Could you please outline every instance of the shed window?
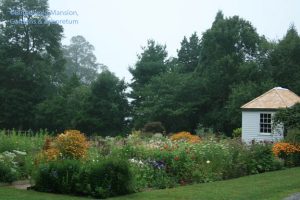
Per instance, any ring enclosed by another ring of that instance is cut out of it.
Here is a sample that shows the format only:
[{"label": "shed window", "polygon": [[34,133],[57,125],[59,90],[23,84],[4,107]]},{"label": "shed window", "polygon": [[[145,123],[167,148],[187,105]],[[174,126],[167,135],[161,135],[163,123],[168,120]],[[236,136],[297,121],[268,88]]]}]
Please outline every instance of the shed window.
[{"label": "shed window", "polygon": [[260,116],[260,132],[263,133],[271,133],[272,131],[272,125],[271,114],[269,113],[261,113]]}]

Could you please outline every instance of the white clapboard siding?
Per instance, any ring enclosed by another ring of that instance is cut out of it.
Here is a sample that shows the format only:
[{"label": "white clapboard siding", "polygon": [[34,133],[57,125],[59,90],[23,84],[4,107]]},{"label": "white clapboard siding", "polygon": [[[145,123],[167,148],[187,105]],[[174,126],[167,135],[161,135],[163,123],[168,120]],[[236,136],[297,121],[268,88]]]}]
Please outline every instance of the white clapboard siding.
[{"label": "white clapboard siding", "polygon": [[283,139],[283,127],[281,126],[274,129],[272,134],[270,134],[260,133],[260,113],[271,113],[273,116],[275,112],[265,111],[243,111],[242,114],[242,140],[247,143],[249,143],[253,140],[258,141],[278,141],[282,139]]}]

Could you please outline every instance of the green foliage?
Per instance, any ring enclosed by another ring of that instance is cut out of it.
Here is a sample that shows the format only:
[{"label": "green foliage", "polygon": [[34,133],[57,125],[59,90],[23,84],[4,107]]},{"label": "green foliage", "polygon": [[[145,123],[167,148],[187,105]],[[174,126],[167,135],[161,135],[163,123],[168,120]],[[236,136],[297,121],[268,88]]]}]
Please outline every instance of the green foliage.
[{"label": "green foliage", "polygon": [[75,190],[76,185],[79,181],[78,179],[78,175],[80,171],[80,162],[76,160],[60,160],[62,161],[58,161],[46,163],[39,165],[39,166],[35,175],[34,174],[34,178],[35,184],[34,189],[38,191],[46,192],[61,193],[68,194],[73,193],[77,190]]},{"label": "green foliage", "polygon": [[143,105],[134,108],[136,126],[143,125],[147,122],[152,121],[160,121],[165,127],[167,132],[175,132],[183,130],[193,131],[199,119],[199,106],[204,100],[200,95],[196,95],[201,87],[200,81],[197,76],[189,73],[183,74],[175,72],[171,72],[169,73],[165,73],[152,78],[151,80],[143,89],[139,94],[143,97],[148,97],[143,100]]},{"label": "green foliage", "polygon": [[79,36],[73,36],[70,41],[70,45],[66,46],[64,46],[64,56],[67,62],[66,65],[66,72],[65,72],[68,77],[72,77],[74,75],[78,76],[81,81],[81,82],[89,84],[97,79],[97,71],[100,65],[96,61],[96,57],[93,52],[94,50],[94,46],[89,43],[83,36],[77,35]]},{"label": "green foliage", "polygon": [[[299,189],[300,180],[298,176],[294,176],[300,173],[300,168],[298,167],[279,171],[266,173],[250,176],[243,177],[236,179],[205,184],[194,184],[187,187],[178,187],[166,190],[153,190],[112,198],[115,200],[142,199],[153,200],[162,199],[166,200],[183,199],[196,200],[200,197],[203,199],[220,199],[229,200],[233,198],[238,199],[250,200],[255,199],[265,199],[274,200],[283,199],[298,191]],[[41,200],[39,199],[48,200],[90,200],[90,197],[77,197],[66,195],[60,195],[48,193],[43,193],[10,188],[11,187],[0,187],[0,196],[3,197],[9,196],[10,200]],[[282,180],[289,180],[284,182],[284,185]],[[252,187],[254,186],[263,186],[261,187]],[[216,192],[216,187],[219,190]]]},{"label": "green foliage", "polygon": [[116,159],[110,159],[102,161],[98,164],[92,165],[91,170],[89,174],[89,182],[91,186],[91,192],[94,197],[102,198],[106,198],[112,196],[123,195],[132,192],[132,186],[131,184],[132,180],[132,176],[129,169],[129,165],[127,161]]},{"label": "green foliage", "polygon": [[276,112],[276,113],[273,120],[274,120],[274,123],[278,124],[283,123],[285,127],[289,129],[296,128],[300,128],[300,103],[298,103],[290,108],[282,109]]},{"label": "green foliage", "polygon": [[274,51],[271,54],[270,61],[271,65],[270,70],[272,74],[273,79],[277,81],[277,84],[283,87],[288,88],[295,92],[295,93],[300,94],[300,77],[299,73],[300,67],[300,59],[298,55],[300,54],[300,37],[295,27],[291,26],[288,30],[285,36],[279,42],[275,47]]},{"label": "green foliage", "polygon": [[96,81],[92,83],[91,88],[91,93],[87,100],[85,109],[76,126],[76,128],[84,131],[85,133],[101,135],[114,135],[122,133],[127,127],[127,122],[125,119],[128,115],[128,110],[129,108],[128,103],[127,96],[125,92],[127,86],[124,81],[116,77],[112,72],[106,70],[100,73]]},{"label": "green foliage", "polygon": [[[33,11],[48,12],[48,6],[47,1],[39,1],[35,0],[31,1],[5,0],[0,3],[0,28],[1,32],[0,37],[1,44],[0,45],[0,102],[0,111],[2,114],[0,117],[0,127],[11,129],[16,128],[24,130],[33,128],[35,106],[53,93],[61,82],[61,74],[64,62],[62,58],[61,48],[62,26],[55,24],[40,23],[36,24],[28,23],[24,23],[25,21],[29,20],[45,22],[49,17],[45,15],[35,16],[35,17],[19,15],[12,15],[9,11],[14,11],[21,10],[25,12]],[[23,22],[23,25],[14,25],[13,21]]]},{"label": "green foliage", "polygon": [[293,144],[300,144],[300,130],[299,128],[295,128],[293,129],[289,129],[287,132],[287,136],[285,137],[285,141],[289,142]]},{"label": "green foliage", "polygon": [[193,33],[189,39],[189,41],[185,36],[181,43],[181,47],[178,52],[178,63],[182,65],[179,70],[184,73],[191,72],[193,72],[196,68],[199,62],[199,59],[201,51],[201,47],[200,40],[197,35],[196,33]]},{"label": "green foliage", "polygon": [[34,189],[38,191],[59,193],[68,194],[80,194],[91,195],[95,197],[105,198],[113,196],[122,195],[130,193],[132,190],[131,186],[132,178],[127,161],[112,158],[93,163],[88,163],[83,164],[76,160],[63,160],[51,162],[40,165],[34,177],[35,183]]},{"label": "green foliage", "polygon": [[248,172],[251,174],[259,173],[281,169],[283,167],[283,163],[279,163],[281,162],[277,160],[275,160],[272,150],[272,145],[270,144],[253,144],[250,148],[249,156],[247,159],[248,163]]},{"label": "green foliage", "polygon": [[[264,80],[258,81],[259,79],[259,75],[254,75],[258,80],[254,81],[244,82],[238,84],[231,87],[231,92],[226,103],[226,119],[230,122],[226,125],[233,128],[241,126],[242,115],[241,110],[241,106],[267,91],[276,86],[271,80]],[[251,73],[250,71],[248,74]],[[247,80],[246,77],[245,80]]]},{"label": "green foliage", "polygon": [[11,167],[4,163],[0,161],[0,182],[8,183],[12,183],[12,182],[17,180],[17,175],[15,171],[13,171]]},{"label": "green foliage", "polygon": [[145,132],[154,133],[163,133],[165,132],[165,128],[163,126],[161,122],[149,122],[145,124],[143,128],[144,133]]},{"label": "green foliage", "polygon": [[232,136],[235,138],[240,138],[242,135],[242,128],[237,128],[233,130]]},{"label": "green foliage", "polygon": [[[143,52],[138,56],[138,60],[134,67],[130,67],[129,70],[133,77],[131,85],[132,90],[133,89],[129,96],[133,99],[131,103],[132,105],[134,119],[134,123],[137,128],[141,128],[147,121],[141,120],[140,113],[137,109],[139,109],[142,103],[147,97],[147,95],[143,94],[143,90],[144,91],[143,87],[148,84],[151,79],[156,76],[162,74],[168,70],[166,63],[167,52],[166,51],[166,46],[158,44],[153,40],[149,40],[146,46],[142,48]],[[155,120],[149,120],[152,121],[157,121]]]},{"label": "green foliage", "polygon": [[17,180],[18,176],[17,167],[18,167],[16,162],[15,161],[16,154],[11,152],[6,151],[0,154],[0,182],[6,182],[10,183],[16,180]]},{"label": "green foliage", "polygon": [[44,141],[44,140],[47,135],[48,134],[46,130],[40,130],[40,132],[34,133],[31,131],[26,132],[16,131],[15,130],[9,131],[1,130],[0,133],[0,152],[17,150],[27,152],[37,152],[42,148]]}]

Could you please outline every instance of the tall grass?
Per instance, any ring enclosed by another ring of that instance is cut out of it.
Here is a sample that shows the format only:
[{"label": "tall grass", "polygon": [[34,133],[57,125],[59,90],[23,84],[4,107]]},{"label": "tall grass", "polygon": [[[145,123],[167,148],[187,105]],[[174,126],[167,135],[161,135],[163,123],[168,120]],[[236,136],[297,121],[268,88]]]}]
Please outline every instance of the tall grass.
[{"label": "tall grass", "polygon": [[48,134],[48,132],[42,130],[38,132],[34,133],[31,131],[24,132],[12,130],[13,131],[1,130],[0,131],[0,153],[6,151],[10,151],[15,150],[24,151],[28,153],[31,152],[36,152],[40,150],[41,149]]}]

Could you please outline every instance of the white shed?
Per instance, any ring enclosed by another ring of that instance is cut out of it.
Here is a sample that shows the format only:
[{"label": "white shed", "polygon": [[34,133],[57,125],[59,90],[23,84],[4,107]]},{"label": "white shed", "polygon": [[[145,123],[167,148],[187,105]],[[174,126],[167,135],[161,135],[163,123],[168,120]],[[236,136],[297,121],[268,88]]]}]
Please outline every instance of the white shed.
[{"label": "white shed", "polygon": [[272,123],[272,118],[276,111],[281,108],[287,108],[292,106],[300,101],[300,97],[291,91],[287,89],[279,87],[275,87],[265,93],[242,106],[242,140],[247,143],[254,141],[277,141],[283,139],[284,135],[284,130],[283,125],[274,127]]}]

